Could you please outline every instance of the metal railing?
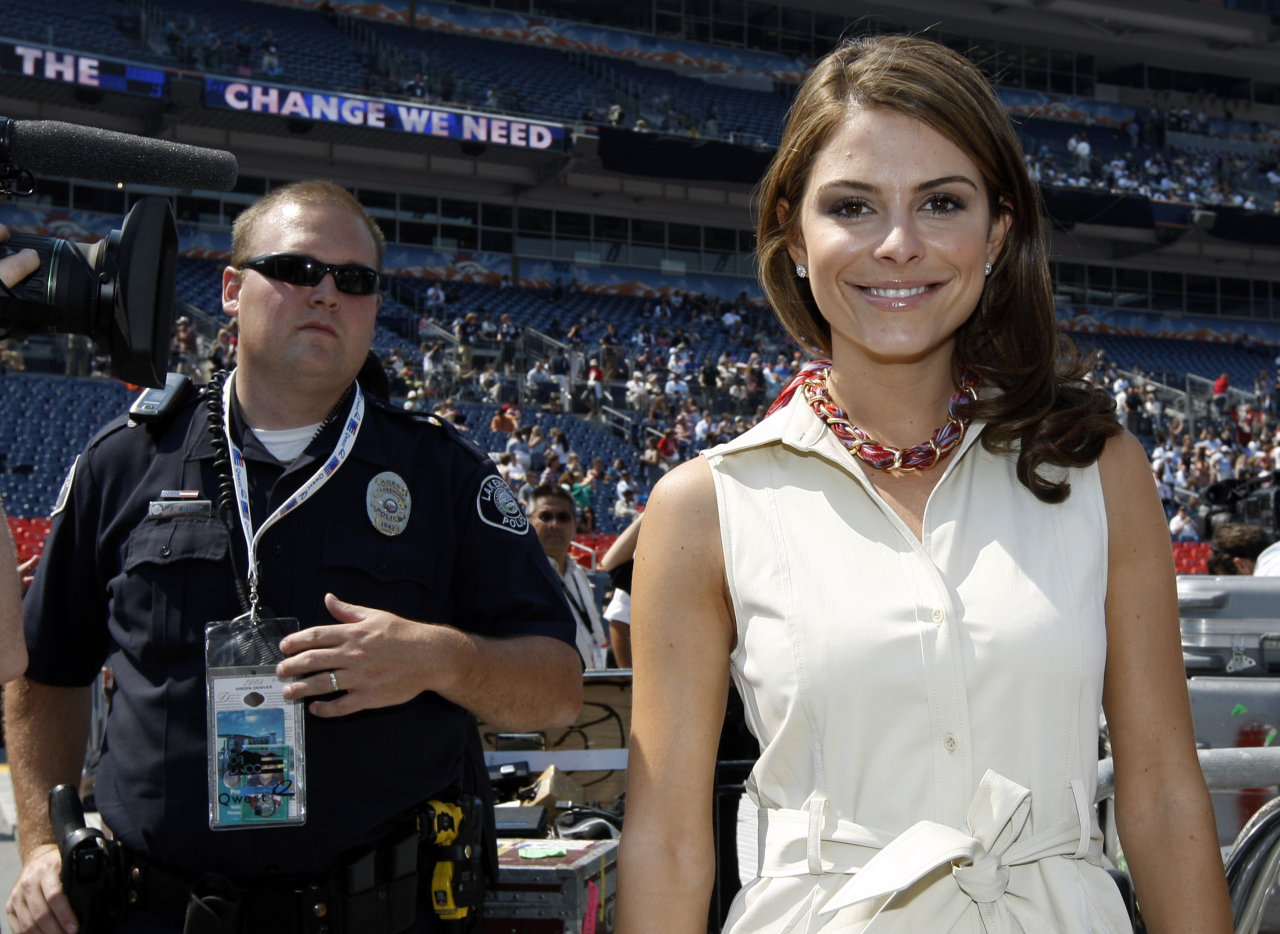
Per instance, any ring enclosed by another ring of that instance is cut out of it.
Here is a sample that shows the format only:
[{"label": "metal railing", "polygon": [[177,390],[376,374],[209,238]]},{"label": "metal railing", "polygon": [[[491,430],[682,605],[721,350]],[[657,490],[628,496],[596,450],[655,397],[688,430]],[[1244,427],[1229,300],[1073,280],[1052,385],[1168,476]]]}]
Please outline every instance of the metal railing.
[{"label": "metal railing", "polygon": [[[1225,868],[1233,915],[1234,934],[1256,934],[1263,920],[1264,911],[1280,874],[1280,796],[1271,800],[1254,814],[1238,834],[1225,859]],[[1280,747],[1244,747],[1199,750],[1198,755],[1207,786],[1212,792],[1264,788],[1280,785]],[[1114,794],[1114,762],[1109,758],[1100,761],[1095,803],[1102,803]],[[1112,857],[1116,856],[1114,822],[1108,813],[1104,826],[1104,853]]]}]

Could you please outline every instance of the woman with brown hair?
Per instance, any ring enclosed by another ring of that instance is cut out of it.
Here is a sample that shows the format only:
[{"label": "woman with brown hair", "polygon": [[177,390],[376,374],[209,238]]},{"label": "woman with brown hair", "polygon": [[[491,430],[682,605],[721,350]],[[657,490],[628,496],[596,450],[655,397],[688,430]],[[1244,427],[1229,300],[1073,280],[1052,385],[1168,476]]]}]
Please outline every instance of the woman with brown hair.
[{"label": "woman with brown hair", "polygon": [[1121,932],[1131,927],[1116,887],[1101,865],[1101,836],[1093,809],[1100,713],[1105,709],[1115,756],[1117,819],[1149,931],[1229,931],[1230,918],[1211,809],[1196,757],[1182,661],[1169,534],[1142,447],[1116,424],[1112,397],[1084,382],[1084,369],[1058,340],[1038,199],[1009,120],[980,72],[959,55],[924,39],[884,38],[842,45],[818,64],[797,95],[780,147],[760,186],[757,228],[762,281],[781,321],[818,357],[789,384],[761,425],[671,471],[652,492],[636,560],[632,616],[635,683],[626,826],[620,859],[620,932],[701,933],[714,877],[711,813],[716,742],[732,675],[762,751],[747,787],[759,814],[758,876],[737,896],[724,930],[734,932]]}]

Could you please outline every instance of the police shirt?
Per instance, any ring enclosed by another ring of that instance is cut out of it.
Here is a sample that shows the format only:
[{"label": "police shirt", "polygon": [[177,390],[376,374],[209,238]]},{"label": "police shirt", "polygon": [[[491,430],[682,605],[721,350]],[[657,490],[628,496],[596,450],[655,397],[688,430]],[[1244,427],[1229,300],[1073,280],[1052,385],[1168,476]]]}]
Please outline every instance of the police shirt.
[{"label": "police shirt", "polygon": [[[191,401],[161,427],[127,427],[121,418],[92,440],[67,479],[25,611],[31,680],[50,685],[88,685],[104,663],[112,669],[116,685],[96,787],[97,803],[106,823],[129,847],[178,872],[220,871],[234,878],[311,875],[335,866],[342,851],[382,837],[388,820],[457,780],[465,737],[465,711],[430,691],[404,704],[332,718],[306,717],[308,817],[304,826],[213,832],[208,825],[203,644],[205,623],[241,614],[234,581],[246,578],[245,542],[238,527],[231,534],[217,515],[218,480],[205,405]],[[414,620],[446,624],[487,637],[545,635],[574,644],[575,623],[539,542],[488,457],[447,425],[367,399],[364,422],[349,458],[316,494],[264,532],[259,548],[261,600],[273,615],[298,617],[303,627],[334,622],[322,603],[325,593]],[[241,425],[233,405],[233,430],[247,462],[253,519],[260,525],[332,453],[340,424],[329,425],[290,466],[281,466]],[[188,509],[154,508],[180,494]],[[387,483],[409,493],[385,502]]]}]

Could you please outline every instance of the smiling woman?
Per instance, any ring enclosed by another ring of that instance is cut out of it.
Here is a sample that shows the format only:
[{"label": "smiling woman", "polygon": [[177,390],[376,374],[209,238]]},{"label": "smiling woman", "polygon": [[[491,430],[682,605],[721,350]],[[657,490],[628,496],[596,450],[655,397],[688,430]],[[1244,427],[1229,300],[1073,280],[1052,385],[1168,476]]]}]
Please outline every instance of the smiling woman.
[{"label": "smiling woman", "polygon": [[716,747],[731,675],[762,750],[747,787],[759,817],[758,875],[738,894],[723,930],[737,934],[994,931],[1129,932],[1130,920],[1100,857],[1100,832],[1093,810],[1100,714],[1105,709],[1117,770],[1116,814],[1148,930],[1229,931],[1230,919],[1210,806],[1192,740],[1167,529],[1140,444],[1120,432],[1109,393],[1092,388],[1058,342],[1039,205],[1009,121],[981,73],[958,54],[924,39],[891,37],[845,44],[820,61],[798,93],[776,156],[760,185],[758,235],[762,281],[780,319],[815,355],[755,429],[670,471],[650,495],[631,590],[634,697],[626,824],[619,861],[620,934],[703,932],[713,878],[711,817]]},{"label": "smiling woman", "polygon": [[860,109],[839,126],[818,155],[806,193],[796,206],[780,198],[778,211],[798,214],[787,254],[797,264],[807,267],[809,287],[831,335],[830,353],[841,369],[936,357],[941,378],[949,382],[955,333],[977,306],[984,284],[984,266],[997,260],[1011,219],[1006,211],[991,212],[983,175],[962,150],[936,131],[913,117],[890,111]]}]

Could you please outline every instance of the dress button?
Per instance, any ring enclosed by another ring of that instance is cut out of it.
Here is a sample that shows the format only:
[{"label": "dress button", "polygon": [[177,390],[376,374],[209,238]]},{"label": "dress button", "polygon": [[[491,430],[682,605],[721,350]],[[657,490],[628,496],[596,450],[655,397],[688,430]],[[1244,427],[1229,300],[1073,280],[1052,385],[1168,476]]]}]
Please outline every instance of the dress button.
[{"label": "dress button", "polygon": [[958,742],[954,735],[949,733],[944,736],[943,742],[944,748],[949,752],[954,752],[958,746]]},{"label": "dress button", "polygon": [[167,545],[163,545],[160,549],[160,555],[163,557],[168,557],[171,553],[171,548]]},{"label": "dress button", "polygon": [[275,555],[280,555],[283,551],[283,547],[279,544],[275,544],[272,549],[272,553]]},{"label": "dress button", "polygon": [[935,608],[932,612],[932,619],[934,623],[942,623],[944,619],[944,611],[939,608]]}]

